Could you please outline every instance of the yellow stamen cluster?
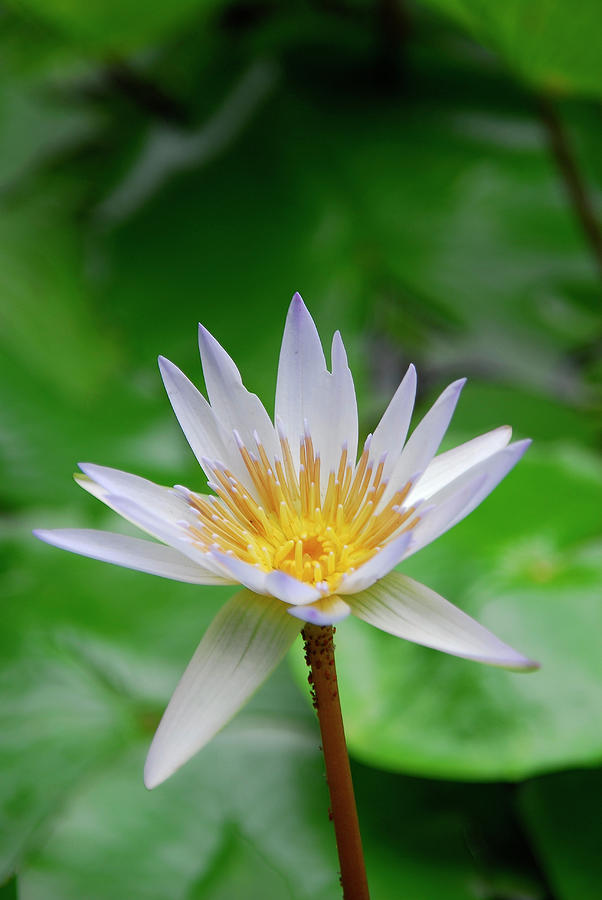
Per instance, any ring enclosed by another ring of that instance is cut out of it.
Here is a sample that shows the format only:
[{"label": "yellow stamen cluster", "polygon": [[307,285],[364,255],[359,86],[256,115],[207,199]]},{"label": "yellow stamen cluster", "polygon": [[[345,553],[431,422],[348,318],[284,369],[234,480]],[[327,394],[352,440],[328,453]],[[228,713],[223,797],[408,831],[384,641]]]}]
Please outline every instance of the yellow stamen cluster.
[{"label": "yellow stamen cluster", "polygon": [[204,551],[219,550],[266,571],[280,570],[300,580],[313,584],[326,594],[335,592],[344,574],[353,571],[371,558],[393,537],[413,527],[417,522],[413,507],[402,507],[411,486],[409,482],[377,510],[387,485],[383,477],[384,458],[376,466],[370,459],[368,441],[356,466],[348,458],[347,448],[343,447],[337,471],[330,471],[323,498],[320,486],[320,457],[314,450],[311,438],[307,432],[300,443],[300,464],[297,472],[286,436],[279,437],[283,457],[271,463],[262,445],[257,440],[257,454],[251,452],[238,440],[239,450],[255,489],[256,497],[222,464],[206,461],[212,473],[210,484],[218,496],[201,496],[190,492],[188,498],[199,522],[190,528],[192,536]]}]

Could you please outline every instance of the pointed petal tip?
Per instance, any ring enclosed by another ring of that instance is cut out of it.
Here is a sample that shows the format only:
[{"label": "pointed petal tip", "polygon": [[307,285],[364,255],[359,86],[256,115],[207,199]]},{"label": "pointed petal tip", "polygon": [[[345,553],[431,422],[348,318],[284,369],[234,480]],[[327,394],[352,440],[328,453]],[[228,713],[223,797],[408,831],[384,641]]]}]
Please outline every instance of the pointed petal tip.
[{"label": "pointed petal tip", "polygon": [[211,334],[208,330],[203,324],[199,322],[198,327],[198,338],[200,346],[206,346],[215,340]]},{"label": "pointed petal tip", "polygon": [[541,668],[541,664],[537,661],[529,659],[525,657],[519,656],[519,660],[510,662],[502,667],[517,674],[528,674],[537,671]]},{"label": "pointed petal tip", "polygon": [[110,467],[88,462],[77,462],[78,467],[85,476],[96,483],[100,483],[98,479],[102,479],[103,473],[108,474],[117,471]]},{"label": "pointed petal tip", "polygon": [[288,316],[291,316],[298,321],[306,317],[313,320],[306,305],[299,292],[295,292],[289,305]]},{"label": "pointed petal tip", "polygon": [[143,779],[145,788],[150,791],[157,787],[170,777],[173,772],[161,772],[160,768],[154,764],[149,752],[144,768]]},{"label": "pointed petal tip", "polygon": [[410,362],[404,376],[403,380],[408,379],[408,383],[414,386],[414,392],[417,381],[417,371],[415,365]]},{"label": "pointed petal tip", "polygon": [[511,457],[513,461],[512,466],[513,466],[522,458],[533,442],[531,438],[527,438],[508,445],[502,452]]},{"label": "pointed petal tip", "polygon": [[215,350],[219,352],[225,353],[220,343],[206,327],[201,323],[198,324],[198,336],[199,346],[201,350]]},{"label": "pointed petal tip", "polygon": [[174,376],[180,374],[178,367],[166,357],[159,355],[158,358],[158,366],[161,378],[169,397]]}]

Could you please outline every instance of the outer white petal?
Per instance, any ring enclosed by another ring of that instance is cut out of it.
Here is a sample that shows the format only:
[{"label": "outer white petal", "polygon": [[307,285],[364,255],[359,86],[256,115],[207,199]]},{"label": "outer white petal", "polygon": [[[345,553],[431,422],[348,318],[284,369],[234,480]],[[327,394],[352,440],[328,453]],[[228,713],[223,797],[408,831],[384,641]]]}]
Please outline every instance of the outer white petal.
[{"label": "outer white petal", "polygon": [[159,357],[159,367],[167,393],[175,414],[193,452],[208,477],[212,477],[211,471],[205,468],[204,459],[217,460],[226,465],[248,490],[254,493],[254,488],[231,432],[228,432],[216,417],[215,413],[205,398],[182,372],[172,363],[163,357]]},{"label": "outer white petal", "polygon": [[[104,497],[97,493],[96,495],[103,500],[110,495],[123,497],[152,512],[154,516],[173,524],[184,519],[195,521],[189,506],[183,497],[172,489],[158,485],[151,481],[136,475],[112,468],[88,463],[80,463],[80,467],[87,476],[103,488],[106,493]],[[86,489],[91,490],[85,485]]]},{"label": "outer white petal", "polygon": [[[414,541],[408,551],[407,556],[420,549],[461,521],[483,501],[522,457],[530,445],[532,441],[528,439],[511,444],[466,471],[432,496],[425,502],[433,506],[433,511],[414,529]],[[437,520],[439,526],[435,529],[432,523]]]},{"label": "outer white petal", "polygon": [[321,599],[310,605],[298,606],[292,607],[288,609],[289,614],[304,621],[317,625],[330,625],[335,624],[348,616],[351,612],[351,608],[349,604],[336,595],[332,595]]},{"label": "outer white petal", "polygon": [[300,623],[287,614],[285,606],[276,600],[243,591],[232,598],[219,613],[207,631],[173,694],[153,740],[145,765],[145,785],[152,789],[170,776],[215,735],[243,705],[282,659],[294,641],[300,629]]},{"label": "outer white petal", "polygon": [[350,574],[345,575],[336,593],[347,595],[362,591],[387,574],[407,555],[407,550],[413,540],[411,532],[405,532],[393,540],[367,562]]},{"label": "outer white petal", "polygon": [[393,635],[454,655],[494,665],[512,669],[526,671],[538,668],[538,664],[527,658],[503,642],[469,616],[427,587],[400,573],[392,572],[384,579],[361,593],[349,598],[352,612],[365,621]]},{"label": "outer white petal", "polygon": [[185,556],[172,548],[153,542],[119,534],[89,529],[68,529],[34,530],[34,535],[48,544],[91,558],[170,579],[194,584],[221,584],[230,582],[200,567]]},{"label": "outer white petal", "polygon": [[510,445],[472,468],[432,497],[428,502],[434,502],[436,496],[443,496],[445,492],[459,488],[462,479],[468,480],[471,476],[481,472],[486,476],[482,486],[471,499],[470,503],[456,517],[451,525],[455,525],[476,508],[493,490],[520,460],[531,444],[532,439],[524,439]]},{"label": "outer white petal", "polygon": [[383,472],[383,479],[388,479],[401,454],[407,434],[413,410],[416,391],[416,370],[411,364],[384,413],[373,434],[370,446],[370,457],[377,464],[383,455],[386,454]]},{"label": "outer white petal", "polygon": [[442,534],[447,531],[463,512],[482,488],[485,482],[485,475],[476,473],[472,478],[465,482],[454,492],[436,502],[425,501],[426,505],[418,510],[421,519],[413,530],[413,539],[403,558],[408,557],[433,541]]},{"label": "outer white petal", "polygon": [[162,541],[192,560],[195,564],[208,572],[218,576],[226,583],[236,583],[236,579],[231,577],[221,566],[217,565],[211,554],[203,552],[191,539],[186,523],[172,523],[153,514],[151,510],[145,508],[126,498],[114,495],[108,495],[106,503],[124,518],[132,522],[138,527]]},{"label": "outer white petal", "polygon": [[[212,574],[221,578],[227,583],[236,583],[236,579],[227,576],[220,567],[216,567],[211,557],[203,553],[191,543],[189,535],[182,527],[182,520],[189,517],[184,507],[174,510],[181,513],[180,520],[174,522],[172,518],[163,518],[155,514],[153,504],[142,506],[126,497],[110,494],[108,490],[84,474],[76,473],[74,477],[77,483],[87,491],[99,499],[125,519],[154,537],[166,543],[194,561],[196,565],[206,570],[208,575]],[[167,491],[183,499],[180,492],[154,485],[161,491]],[[139,476],[130,476],[135,479]]]},{"label": "outer white petal", "polygon": [[475,465],[507,446],[511,438],[512,430],[509,426],[503,426],[477,437],[435,457],[430,464],[409,495],[407,502],[411,503],[421,499],[429,497]]},{"label": "outer white petal", "polygon": [[414,430],[402,452],[398,462],[391,475],[389,486],[383,497],[382,504],[397,490],[405,484],[408,480],[425,471],[436,452],[444,436],[456,406],[460,392],[467,379],[460,379],[447,387]]},{"label": "outer white petal", "polygon": [[258,567],[245,562],[232,555],[227,554],[217,549],[211,550],[209,554],[214,564],[225,573],[229,574],[233,581],[242,585],[257,594],[266,595],[269,593],[266,588],[266,581],[267,573]]},{"label": "outer white petal", "polygon": [[93,496],[100,500],[108,506],[110,506],[108,499],[109,493],[106,489],[86,475],[82,473],[76,472],[74,475],[74,479],[77,484]]},{"label": "outer white petal", "polygon": [[244,387],[239,371],[233,361],[219,343],[203,326],[199,324],[199,345],[207,392],[214,413],[229,434],[237,431],[245,446],[252,451],[255,441],[253,435],[257,434],[269,458],[273,459],[279,448],[274,427],[269,416],[257,395],[251,393]]}]

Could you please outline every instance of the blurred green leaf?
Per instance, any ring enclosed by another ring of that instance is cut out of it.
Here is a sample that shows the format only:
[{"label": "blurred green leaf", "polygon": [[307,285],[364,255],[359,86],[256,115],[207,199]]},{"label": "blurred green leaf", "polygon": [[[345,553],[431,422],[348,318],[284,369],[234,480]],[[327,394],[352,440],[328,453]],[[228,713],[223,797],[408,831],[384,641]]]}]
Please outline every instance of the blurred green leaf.
[{"label": "blurred green leaf", "polygon": [[539,873],[521,846],[520,833],[521,824],[514,808],[514,790],[510,785],[454,783],[414,778],[371,769],[356,763],[353,767],[353,776],[366,848],[371,863],[370,876],[371,895],[377,900],[399,897],[457,900],[543,900],[546,895]]},{"label": "blurred green leaf", "polygon": [[565,441],[594,448],[597,443],[599,428],[595,418],[586,414],[569,403],[548,397],[539,392],[484,381],[471,379],[464,389],[449,432],[445,438],[445,447],[455,446],[479,433],[490,430],[502,424],[511,424],[515,438],[531,437],[536,443]]},{"label": "blurred green leaf", "polygon": [[0,784],[0,818],[3,824],[0,846],[0,881],[13,871],[27,845],[39,838],[39,833],[56,815],[64,800],[95,768],[103,765],[123,744],[131,730],[122,699],[74,659],[57,651],[43,659],[34,654],[30,646],[25,648],[21,659],[1,673],[2,695],[0,759],[4,776]]},{"label": "blurred green leaf", "polygon": [[38,20],[39,24],[61,34],[66,41],[78,43],[91,53],[122,53],[164,38],[187,22],[197,13],[205,13],[220,5],[220,0],[177,0],[169,4],[160,3],[155,0],[142,8],[135,0],[120,2],[116,0],[93,0],[84,6],[73,0],[10,0],[10,5],[14,10]]},{"label": "blurred green leaf", "polygon": [[101,334],[90,301],[90,287],[84,276],[82,240],[72,219],[76,205],[72,183],[65,182],[56,187],[40,186],[35,194],[7,197],[0,207],[0,310],[1,342],[8,359],[27,372],[34,372],[42,383],[57,388],[69,397],[90,396],[114,362],[113,349],[106,333]]},{"label": "blurred green leaf", "polygon": [[575,765],[595,765],[602,757],[602,728],[597,714],[600,656],[598,647],[600,562],[598,545],[593,542],[598,534],[602,489],[599,473],[587,457],[531,452],[476,513],[401,566],[404,571],[443,594],[513,646],[541,662],[541,671],[527,676],[506,673],[401,641],[351,618],[340,625],[337,646],[343,708],[350,749],[362,761],[388,769],[437,777],[472,779],[518,779],[530,774]]},{"label": "blurred green leaf", "polygon": [[[250,719],[236,724],[212,743],[205,753],[162,788],[150,793],[143,788],[141,774],[146,744],[136,744],[82,787],[65,807],[42,850],[32,855],[19,883],[25,897],[42,900],[78,898],[106,898],[108,883],[112,892],[132,898],[198,897],[223,897],[223,881],[236,876],[231,867],[222,866],[224,854],[233,853],[233,863],[240,867],[251,856],[249,897],[291,898],[337,897],[336,858],[328,820],[324,812],[327,802],[314,735],[284,723]],[[238,847],[231,848],[233,835],[239,834]],[[265,868],[271,879],[260,879]],[[218,878],[209,876],[218,869]]]},{"label": "blurred green leaf", "polygon": [[569,772],[538,779],[527,784],[521,790],[521,804],[526,825],[558,900],[595,900],[599,896],[602,871],[600,860],[600,847],[602,843],[602,824],[599,813],[602,803],[602,771],[588,772]]},{"label": "blurred green leaf", "polygon": [[[457,107],[444,100],[432,108],[397,110],[367,103],[358,114],[297,103],[292,114],[287,93],[281,89],[228,153],[188,172],[164,170],[153,198],[111,231],[107,244],[106,302],[116,311],[124,330],[134,330],[139,304],[150,319],[139,340],[157,347],[168,302],[170,326],[183,337],[163,352],[178,359],[189,372],[196,364],[194,342],[185,339],[193,312],[225,342],[252,386],[271,403],[274,381],[273,364],[286,301],[298,288],[317,315],[325,335],[342,323],[360,385],[364,367],[394,343],[397,353],[429,367],[460,374],[481,373],[486,377],[583,402],[584,388],[577,369],[565,356],[597,328],[595,312],[571,313],[573,294],[595,296],[596,280],[583,240],[562,198],[555,171],[551,169],[537,125],[521,110],[498,119],[476,96]],[[237,223],[254,222],[251,233]],[[359,335],[358,320],[363,321],[364,339]],[[319,148],[310,138],[320,133]],[[230,327],[234,309],[238,327]],[[438,153],[443,140],[447,154]]]},{"label": "blurred green leaf", "polygon": [[49,158],[58,158],[68,149],[80,145],[83,140],[92,138],[98,130],[98,122],[92,111],[63,102],[53,95],[48,85],[41,85],[31,78],[7,73],[4,65],[0,87],[0,119],[5,137],[0,158],[0,189],[4,190],[14,179],[22,177],[39,165],[47,163]]},{"label": "blurred green leaf", "polygon": [[498,52],[511,68],[527,82],[553,92],[565,93],[578,92],[594,96],[599,95],[602,88],[602,42],[599,25],[599,4],[594,0],[584,0],[576,7],[554,0],[510,0],[502,4],[492,4],[484,0],[422,0],[428,5],[447,14],[464,27],[477,39]]}]

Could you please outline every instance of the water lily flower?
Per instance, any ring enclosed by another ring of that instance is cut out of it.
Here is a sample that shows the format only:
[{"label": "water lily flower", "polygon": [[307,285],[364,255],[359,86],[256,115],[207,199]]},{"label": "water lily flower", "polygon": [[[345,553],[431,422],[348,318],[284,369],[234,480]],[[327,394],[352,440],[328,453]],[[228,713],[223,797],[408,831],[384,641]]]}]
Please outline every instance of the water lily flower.
[{"label": "water lily flower", "polygon": [[238,584],[245,588],[226,603],[205,634],[172,697],[152,743],[145,769],[145,783],[152,788],[167,778],[215,735],[277,666],[305,624],[332,625],[351,614],[395,636],[465,658],[518,670],[536,666],[437,593],[396,570],[399,564],[463,519],[488,495],[523,455],[530,441],[510,443],[511,429],[505,425],[436,456],[465,380],[449,384],[406,441],[416,391],[416,372],[411,365],[375,430],[364,443],[358,458],[358,417],[354,385],[340,333],[333,337],[330,372],[314,322],[299,295],[294,295],[287,317],[278,367],[274,424],[257,396],[247,391],[233,360],[204,327],[199,328],[199,343],[208,401],[172,362],[159,358],[161,374],[176,416],[213,493],[201,493],[182,486],[168,488],[124,471],[83,463],[77,483],[156,540],[152,541],[103,531],[76,529],[38,530],[36,536],[50,544],[90,557],[175,580],[198,584]]}]

